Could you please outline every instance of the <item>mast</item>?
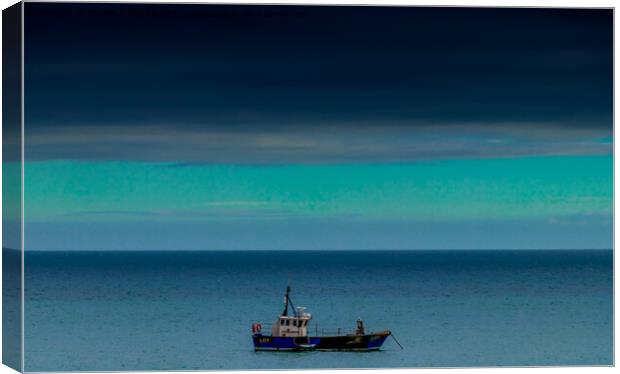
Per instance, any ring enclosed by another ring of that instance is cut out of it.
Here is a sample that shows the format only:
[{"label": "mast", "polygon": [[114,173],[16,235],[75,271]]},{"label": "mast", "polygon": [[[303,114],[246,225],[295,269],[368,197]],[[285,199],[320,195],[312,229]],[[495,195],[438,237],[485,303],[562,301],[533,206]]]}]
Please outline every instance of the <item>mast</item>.
[{"label": "mast", "polygon": [[285,303],[284,309],[281,315],[282,316],[287,316],[288,314],[288,306],[290,298],[289,299],[290,287],[291,286],[287,286],[285,297],[284,301]]},{"label": "mast", "polygon": [[285,303],[283,312],[282,312],[281,316],[288,316],[288,307],[290,303],[291,307],[294,317],[298,317],[298,314],[289,296],[290,292],[290,286],[287,286],[284,302]]}]

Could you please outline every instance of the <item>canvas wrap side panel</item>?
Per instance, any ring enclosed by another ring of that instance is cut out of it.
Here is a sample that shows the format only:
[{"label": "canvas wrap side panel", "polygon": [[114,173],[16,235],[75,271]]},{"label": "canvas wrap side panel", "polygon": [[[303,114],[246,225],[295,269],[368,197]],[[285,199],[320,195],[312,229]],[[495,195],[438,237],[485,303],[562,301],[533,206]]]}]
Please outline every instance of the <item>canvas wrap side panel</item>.
[{"label": "canvas wrap side panel", "polygon": [[2,309],[2,364],[22,372],[22,243],[22,144],[22,18],[23,4],[20,2],[2,11],[3,23],[3,53],[2,63],[3,85],[3,109],[2,118],[3,122],[2,153],[3,158],[2,181],[3,244],[2,258],[2,294],[3,298]]}]

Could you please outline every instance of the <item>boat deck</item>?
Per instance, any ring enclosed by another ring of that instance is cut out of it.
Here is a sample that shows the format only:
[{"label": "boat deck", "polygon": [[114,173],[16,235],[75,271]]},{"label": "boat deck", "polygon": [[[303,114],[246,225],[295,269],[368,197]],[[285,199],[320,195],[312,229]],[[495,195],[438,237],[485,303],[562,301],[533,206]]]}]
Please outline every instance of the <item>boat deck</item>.
[{"label": "boat deck", "polygon": [[259,334],[253,335],[253,339],[255,350],[276,351],[305,351],[309,350],[332,351],[366,351],[379,350],[386,339],[391,334],[388,330],[380,332],[363,335],[344,335],[295,337],[277,337]]}]

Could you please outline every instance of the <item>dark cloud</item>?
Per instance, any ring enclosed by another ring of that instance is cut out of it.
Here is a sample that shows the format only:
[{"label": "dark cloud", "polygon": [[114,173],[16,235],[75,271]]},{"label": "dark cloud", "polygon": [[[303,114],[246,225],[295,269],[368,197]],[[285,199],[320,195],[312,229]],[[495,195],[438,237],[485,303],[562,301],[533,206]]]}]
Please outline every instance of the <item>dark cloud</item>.
[{"label": "dark cloud", "polygon": [[[243,135],[319,131],[329,135],[332,128],[346,126],[352,132],[363,126],[380,128],[394,123],[410,128],[449,123],[473,129],[486,126],[493,131],[500,127],[511,133],[515,123],[531,128],[540,123],[559,132],[576,129],[610,136],[612,127],[612,60],[613,10],[591,9],[536,9],[262,6],[27,3],[26,8],[26,135],[33,137],[26,152],[36,158],[111,158],[111,153],[127,158],[128,150],[118,149],[123,144],[145,154],[140,145],[122,136],[143,131],[147,140],[153,127],[164,124],[173,143],[144,144],[164,148],[167,155],[184,154],[199,146],[185,140],[182,134],[211,134],[215,132],[239,132]],[[94,142],[88,135],[83,148],[74,141],[53,149],[40,138],[69,129],[76,134],[117,133],[116,140]],[[579,152],[577,143],[549,146],[550,151],[565,152],[567,147]],[[506,154],[526,152],[526,146]],[[586,147],[584,153],[600,152]]]}]

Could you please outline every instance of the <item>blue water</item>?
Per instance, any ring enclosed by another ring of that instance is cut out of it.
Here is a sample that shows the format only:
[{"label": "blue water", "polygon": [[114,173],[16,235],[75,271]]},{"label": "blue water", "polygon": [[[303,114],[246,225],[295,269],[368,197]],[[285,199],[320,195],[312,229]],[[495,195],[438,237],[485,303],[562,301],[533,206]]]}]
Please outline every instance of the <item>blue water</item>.
[{"label": "blue water", "polygon": [[[25,280],[25,367],[26,371],[298,368],[428,367],[576,365],[611,365],[613,312],[612,251],[440,251],[236,252],[27,252]],[[250,338],[252,320],[273,322],[281,310],[283,293],[290,277],[294,304],[309,307],[319,330],[343,327],[353,330],[355,318],[362,317],[368,330],[390,329],[404,347],[403,351],[389,338],[381,352],[360,353],[334,352],[283,353],[273,352],[254,352]]]}]

